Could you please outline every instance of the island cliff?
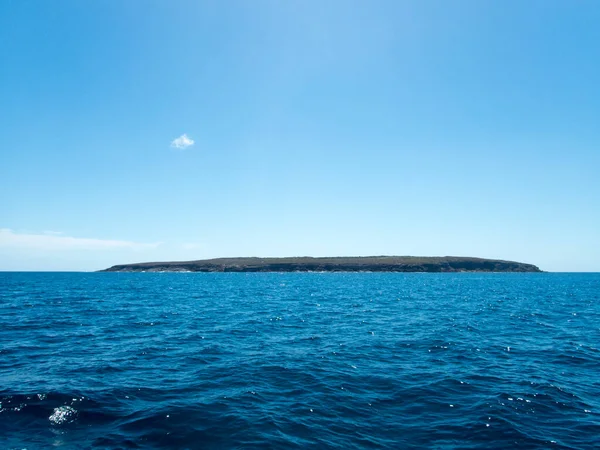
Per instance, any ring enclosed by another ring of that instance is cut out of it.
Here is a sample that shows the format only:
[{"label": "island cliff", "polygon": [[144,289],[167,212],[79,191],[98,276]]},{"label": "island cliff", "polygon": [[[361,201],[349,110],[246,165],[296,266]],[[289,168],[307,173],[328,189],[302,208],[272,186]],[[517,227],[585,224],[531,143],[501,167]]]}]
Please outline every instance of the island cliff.
[{"label": "island cliff", "polygon": [[246,258],[222,258],[192,261],[172,262],[153,262],[116,265],[100,272],[322,272],[480,272],[542,272],[537,266],[518,262],[468,257],[449,257],[377,256],[370,257],[323,257],[317,258],[307,257],[269,258],[250,257]]}]

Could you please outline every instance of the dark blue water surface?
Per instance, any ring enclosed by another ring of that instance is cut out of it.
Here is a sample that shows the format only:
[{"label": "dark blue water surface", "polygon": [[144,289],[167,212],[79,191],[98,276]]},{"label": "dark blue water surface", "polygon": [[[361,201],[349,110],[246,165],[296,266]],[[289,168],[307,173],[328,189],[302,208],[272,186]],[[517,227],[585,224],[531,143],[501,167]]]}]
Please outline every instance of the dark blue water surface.
[{"label": "dark blue water surface", "polygon": [[401,448],[600,448],[600,274],[464,274],[290,273],[286,274],[118,273],[0,273],[0,448],[176,448],[209,449],[250,448],[396,449]]}]

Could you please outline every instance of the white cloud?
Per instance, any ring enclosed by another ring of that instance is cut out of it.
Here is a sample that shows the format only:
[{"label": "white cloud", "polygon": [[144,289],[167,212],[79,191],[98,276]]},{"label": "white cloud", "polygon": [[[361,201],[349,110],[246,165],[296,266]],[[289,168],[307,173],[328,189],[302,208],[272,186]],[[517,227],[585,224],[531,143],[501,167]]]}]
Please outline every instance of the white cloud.
[{"label": "white cloud", "polygon": [[194,140],[189,137],[184,133],[179,137],[175,139],[171,142],[171,147],[174,148],[181,149],[185,149],[193,145],[194,145]]},{"label": "white cloud", "polygon": [[161,243],[154,243],[150,244],[131,242],[133,241],[110,240],[90,238],[79,238],[53,234],[45,234],[17,233],[10,229],[0,229],[0,248],[28,249],[41,250],[121,250],[125,249],[137,251],[147,249],[155,248]]}]

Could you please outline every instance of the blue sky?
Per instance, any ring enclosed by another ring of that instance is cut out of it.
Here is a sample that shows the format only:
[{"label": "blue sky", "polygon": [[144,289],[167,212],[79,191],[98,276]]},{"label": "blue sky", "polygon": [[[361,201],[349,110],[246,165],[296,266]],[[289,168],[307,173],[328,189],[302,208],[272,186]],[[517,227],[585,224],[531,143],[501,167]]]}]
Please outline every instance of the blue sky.
[{"label": "blue sky", "polygon": [[198,259],[223,256],[438,255],[477,256],[530,262],[552,271],[600,271],[600,3],[594,0],[462,1],[163,1],[141,0],[99,2],[2,0],[0,12],[0,270],[93,270],[127,262]]}]

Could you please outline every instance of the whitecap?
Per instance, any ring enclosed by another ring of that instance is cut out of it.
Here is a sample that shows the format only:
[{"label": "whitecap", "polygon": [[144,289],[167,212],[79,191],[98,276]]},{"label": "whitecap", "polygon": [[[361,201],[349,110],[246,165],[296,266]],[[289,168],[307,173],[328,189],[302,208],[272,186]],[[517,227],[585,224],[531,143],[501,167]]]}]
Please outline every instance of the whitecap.
[{"label": "whitecap", "polygon": [[53,413],[49,417],[50,422],[57,424],[61,424],[73,422],[76,418],[77,410],[69,406],[61,406],[56,408],[55,408]]}]

